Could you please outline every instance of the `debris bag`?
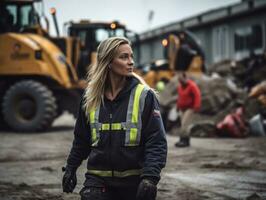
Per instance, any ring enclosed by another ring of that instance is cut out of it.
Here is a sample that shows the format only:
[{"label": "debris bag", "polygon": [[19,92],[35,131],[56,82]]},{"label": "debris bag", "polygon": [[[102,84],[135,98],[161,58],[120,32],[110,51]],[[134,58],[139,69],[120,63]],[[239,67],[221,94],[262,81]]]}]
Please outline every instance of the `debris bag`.
[{"label": "debris bag", "polygon": [[218,135],[223,136],[238,138],[246,137],[248,132],[248,128],[245,123],[243,115],[243,109],[244,108],[240,107],[233,113],[226,115],[224,119],[220,122],[218,123],[216,127],[217,129]]},{"label": "debris bag", "polygon": [[168,116],[168,120],[172,122],[174,122],[178,120],[179,116],[179,114],[176,108],[177,107],[172,107],[169,112]]},{"label": "debris bag", "polygon": [[264,127],[263,120],[260,114],[255,115],[253,118],[251,118],[249,122],[250,130],[251,134],[255,136],[266,136],[266,133]]}]

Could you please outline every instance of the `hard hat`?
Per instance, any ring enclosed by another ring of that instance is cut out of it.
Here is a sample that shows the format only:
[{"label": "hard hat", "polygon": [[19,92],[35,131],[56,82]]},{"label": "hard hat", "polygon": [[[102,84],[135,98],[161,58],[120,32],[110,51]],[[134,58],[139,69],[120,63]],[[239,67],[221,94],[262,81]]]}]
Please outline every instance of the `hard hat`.
[{"label": "hard hat", "polygon": [[156,85],[156,90],[159,92],[163,91],[165,88],[165,83],[163,81],[159,81]]}]

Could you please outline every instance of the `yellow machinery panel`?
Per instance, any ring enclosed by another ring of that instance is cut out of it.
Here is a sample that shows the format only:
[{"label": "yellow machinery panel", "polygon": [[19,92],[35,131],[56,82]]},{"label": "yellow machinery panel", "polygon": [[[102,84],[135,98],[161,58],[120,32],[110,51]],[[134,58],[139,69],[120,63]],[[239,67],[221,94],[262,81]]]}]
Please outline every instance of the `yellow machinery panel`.
[{"label": "yellow machinery panel", "polygon": [[12,75],[16,76],[25,75],[37,75],[50,77],[58,82],[62,86],[66,88],[71,88],[73,80],[71,82],[68,70],[71,72],[74,80],[77,81],[77,77],[75,72],[73,68],[70,63],[66,61],[65,57],[59,49],[51,42],[43,37],[37,35],[31,34],[22,34],[9,33],[5,34],[0,34],[0,75]]}]

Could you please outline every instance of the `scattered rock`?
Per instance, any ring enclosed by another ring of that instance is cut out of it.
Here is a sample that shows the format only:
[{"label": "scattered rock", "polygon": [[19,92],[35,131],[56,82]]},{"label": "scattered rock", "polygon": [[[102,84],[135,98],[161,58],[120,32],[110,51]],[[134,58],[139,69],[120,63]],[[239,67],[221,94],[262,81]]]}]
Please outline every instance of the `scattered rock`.
[{"label": "scattered rock", "polygon": [[42,167],[41,170],[48,171],[49,172],[53,172],[55,170],[50,167]]}]

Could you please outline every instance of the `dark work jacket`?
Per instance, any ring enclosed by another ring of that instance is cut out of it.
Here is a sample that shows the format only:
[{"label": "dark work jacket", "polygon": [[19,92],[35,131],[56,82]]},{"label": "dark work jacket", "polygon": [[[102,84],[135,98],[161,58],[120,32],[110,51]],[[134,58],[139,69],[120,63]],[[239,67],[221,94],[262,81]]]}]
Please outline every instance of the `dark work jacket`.
[{"label": "dark work jacket", "polygon": [[[85,113],[81,103],[74,131],[74,139],[71,151],[67,161],[67,166],[74,168],[78,168],[83,160],[88,158],[88,169],[123,171],[133,169],[142,169],[142,172],[140,176],[134,176],[119,178],[112,177],[104,178],[99,178],[108,184],[113,185],[135,185],[139,183],[140,179],[145,178],[150,179],[156,183],[159,181],[161,169],[165,166],[167,154],[167,144],[163,125],[160,113],[158,114],[159,104],[153,91],[148,91],[145,101],[144,109],[142,115],[142,127],[140,144],[136,146],[125,147],[125,131],[111,131],[100,134],[100,139],[97,147],[91,147],[91,139],[90,126],[88,121],[89,117]],[[125,86],[113,101],[111,101],[106,98],[104,100],[104,104],[101,104],[99,116],[99,122],[104,123],[118,123],[126,121],[127,108],[131,90],[140,82],[135,78],[129,77]],[[90,179],[96,178],[87,173],[85,185],[90,183]]]}]

